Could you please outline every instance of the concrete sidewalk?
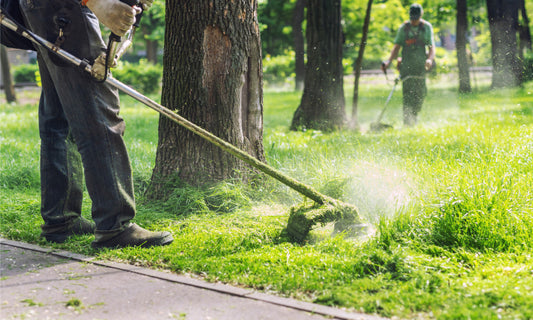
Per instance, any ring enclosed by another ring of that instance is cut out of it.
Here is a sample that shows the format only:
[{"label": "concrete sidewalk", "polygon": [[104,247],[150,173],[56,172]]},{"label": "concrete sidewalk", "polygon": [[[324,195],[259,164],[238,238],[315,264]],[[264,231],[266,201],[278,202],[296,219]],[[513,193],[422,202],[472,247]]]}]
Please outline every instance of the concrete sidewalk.
[{"label": "concrete sidewalk", "polygon": [[88,257],[63,251],[59,251],[15,241],[0,239],[0,319],[126,319],[130,320],[145,319],[232,319],[273,319],[277,320],[288,319],[292,320],[307,319],[350,319],[377,320],[382,318],[355,313],[351,313],[338,309],[274,296],[228,285],[210,283],[184,276],[132,266],[127,264],[104,262]]}]

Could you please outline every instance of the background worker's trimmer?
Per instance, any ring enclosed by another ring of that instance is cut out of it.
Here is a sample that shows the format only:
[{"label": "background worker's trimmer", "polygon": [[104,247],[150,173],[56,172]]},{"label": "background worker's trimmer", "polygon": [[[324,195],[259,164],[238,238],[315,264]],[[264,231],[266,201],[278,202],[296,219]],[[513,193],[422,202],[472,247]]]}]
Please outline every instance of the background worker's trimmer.
[{"label": "background worker's trimmer", "polygon": [[[377,132],[393,128],[393,126],[389,124],[385,124],[381,122],[381,121],[389,103],[392,97],[397,85],[400,81],[400,77],[399,77],[394,80],[394,84],[392,89],[388,96],[388,97],[383,108],[379,114],[378,117],[375,122],[371,123],[370,126],[370,130],[374,132]],[[386,66],[384,62],[382,62],[382,69],[385,75],[386,80],[388,81],[387,70],[385,67]]]},{"label": "background worker's trimmer", "polygon": [[[272,177],[315,202],[311,204],[305,204],[292,208],[290,214],[286,230],[289,237],[294,241],[300,242],[305,240],[311,229],[317,224],[335,223],[335,232],[346,231],[358,234],[367,230],[370,225],[363,223],[356,207],[324,195],[312,188],[290,177],[262,162],[245,152],[184,118],[178,114],[143,95],[110,76],[105,76],[105,82],[111,85],[192,132],[238,158],[251,166]],[[10,19],[0,10],[0,18],[1,24],[33,42],[48,49],[80,69],[93,75],[93,67],[86,60],[82,60],[59,48],[50,42],[35,34]]]}]

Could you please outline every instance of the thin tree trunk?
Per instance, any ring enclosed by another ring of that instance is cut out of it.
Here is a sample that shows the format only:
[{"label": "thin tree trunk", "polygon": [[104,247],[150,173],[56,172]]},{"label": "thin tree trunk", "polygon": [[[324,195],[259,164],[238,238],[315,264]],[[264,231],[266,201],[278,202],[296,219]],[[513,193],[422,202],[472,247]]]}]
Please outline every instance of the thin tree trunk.
[{"label": "thin tree trunk", "polygon": [[12,77],[11,72],[10,65],[7,52],[6,47],[0,44],[0,55],[2,75],[3,84],[7,102],[9,103],[16,102],[16,96]]},{"label": "thin tree trunk", "polygon": [[345,103],[343,85],[342,45],[341,0],[309,0],[307,11],[307,60],[305,79],[305,85],[300,104],[294,114],[290,130],[314,129],[321,130],[334,130],[344,126],[346,122]]},{"label": "thin tree trunk", "polygon": [[520,48],[519,52],[522,59],[527,51],[531,52],[533,50],[532,46],[532,42],[530,29],[529,24],[530,22],[527,13],[525,5],[525,0],[521,0],[520,9],[522,18],[522,22],[520,26],[520,37],[519,35],[520,43]]},{"label": "thin tree trunk", "polygon": [[146,59],[150,62],[154,64],[157,64],[158,60],[158,50],[159,46],[157,41],[153,40],[146,39],[145,41],[146,51]]},{"label": "thin tree trunk", "polygon": [[359,85],[359,81],[362,68],[362,64],[368,36],[368,32],[370,23],[371,12],[373,0],[369,0],[367,6],[365,18],[362,32],[362,36],[359,48],[358,56],[355,62],[354,79],[354,92],[352,104],[352,113],[351,122],[350,126],[355,129],[359,130],[358,113],[358,107]]},{"label": "thin tree trunk", "polygon": [[471,92],[471,88],[469,68],[468,58],[466,48],[467,38],[466,36],[468,28],[467,15],[467,0],[457,0],[456,3],[457,10],[456,15],[456,49],[458,62],[459,76],[459,92],[463,93],[467,93]]},{"label": "thin tree trunk", "polygon": [[[256,11],[258,1],[223,1],[201,0],[174,1],[168,0],[166,4],[166,22],[162,104],[179,112],[184,117],[264,162],[262,138],[262,111],[263,107],[261,49]],[[202,185],[234,177],[248,179],[252,173],[249,166],[205,140],[161,116],[159,126],[159,140],[149,197],[164,197],[163,182],[175,176],[193,185]]]},{"label": "thin tree trunk", "polygon": [[293,30],[292,31],[294,44],[295,54],[295,90],[299,91],[303,90],[304,86],[305,72],[305,57],[304,40],[302,24],[303,23],[306,4],[306,0],[297,0],[293,14],[293,18],[292,23]]}]

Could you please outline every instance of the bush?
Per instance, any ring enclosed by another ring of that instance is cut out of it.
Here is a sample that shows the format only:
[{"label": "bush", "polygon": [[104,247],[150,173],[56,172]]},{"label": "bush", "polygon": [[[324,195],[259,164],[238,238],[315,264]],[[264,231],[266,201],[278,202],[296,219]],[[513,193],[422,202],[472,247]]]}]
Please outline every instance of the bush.
[{"label": "bush", "polygon": [[120,62],[117,68],[112,69],[113,77],[126,84],[145,94],[156,93],[161,89],[162,66],[149,63],[145,60],[140,60],[139,63]]},{"label": "bush", "polygon": [[286,51],[284,55],[279,55],[275,57],[268,55],[263,59],[263,80],[267,83],[274,83],[285,82],[287,78],[294,77],[295,65],[295,55],[294,51]]},{"label": "bush", "polygon": [[25,64],[21,65],[15,66],[13,68],[13,76],[15,83],[37,83],[37,76],[39,73],[39,69],[37,64]]},{"label": "bush", "polygon": [[[118,80],[144,93],[156,93],[160,90],[161,86],[162,67],[158,65],[149,64],[146,60],[142,60],[138,63],[120,62],[117,68],[112,69],[113,76]],[[39,69],[37,64],[24,64],[13,67],[13,71],[14,81],[17,83],[40,83]]]},{"label": "bush", "polygon": [[[263,78],[266,83],[283,83],[295,77],[295,55],[294,51],[286,51],[284,55],[273,56],[267,55],[263,60]],[[342,60],[344,76],[354,73],[354,61],[351,57],[347,57]],[[363,61],[363,69],[374,68],[380,68],[381,61],[371,61]]]},{"label": "bush", "polygon": [[451,72],[457,68],[457,61],[456,52],[447,50],[441,47],[436,47],[435,57],[436,67],[432,70],[436,74],[446,74]]}]

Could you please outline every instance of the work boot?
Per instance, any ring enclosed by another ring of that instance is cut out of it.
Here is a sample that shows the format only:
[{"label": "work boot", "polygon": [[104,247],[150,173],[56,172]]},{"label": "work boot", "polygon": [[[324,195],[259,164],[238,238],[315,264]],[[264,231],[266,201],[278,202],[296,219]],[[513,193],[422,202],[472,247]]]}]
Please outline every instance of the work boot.
[{"label": "work boot", "polygon": [[95,230],[95,226],[94,222],[88,220],[83,217],[79,216],[63,224],[57,225],[45,225],[47,224],[41,226],[42,230],[41,237],[44,237],[48,241],[58,243],[62,243],[69,237],[73,235],[86,235],[93,234]]},{"label": "work boot", "polygon": [[93,241],[91,245],[94,249],[109,248],[138,247],[146,248],[154,246],[162,246],[170,244],[173,240],[172,235],[168,232],[155,232],[149,231],[141,227],[134,223],[130,223],[124,230],[110,238],[103,236],[99,238],[97,234],[97,240]]}]

